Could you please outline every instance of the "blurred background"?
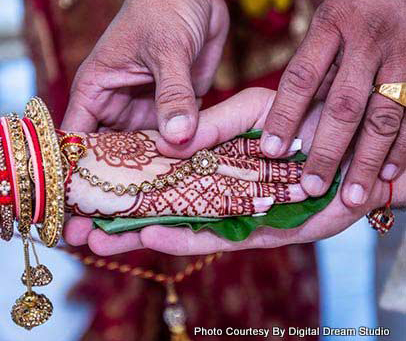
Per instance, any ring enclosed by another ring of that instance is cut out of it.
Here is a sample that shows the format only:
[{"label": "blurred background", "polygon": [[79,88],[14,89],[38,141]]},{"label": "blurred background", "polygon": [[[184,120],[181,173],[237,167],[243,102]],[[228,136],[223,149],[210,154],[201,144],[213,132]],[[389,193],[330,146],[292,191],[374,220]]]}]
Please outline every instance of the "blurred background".
[{"label": "blurred background", "polygon": [[[318,243],[317,248],[321,296],[322,326],[341,327],[352,327],[367,326],[372,328],[378,326],[390,327],[393,335],[383,339],[394,340],[404,340],[406,321],[405,315],[385,312],[377,308],[377,298],[382,289],[383,282],[391,268],[395,250],[400,238],[401,222],[405,221],[404,216],[389,235],[378,241],[376,233],[370,229],[364,218],[340,235]],[[89,307],[68,302],[67,295],[71,286],[79,279],[83,272],[84,267],[68,256],[55,250],[50,250],[40,247],[39,251],[43,260],[55,273],[54,283],[43,290],[53,302],[55,308],[52,320],[30,332],[25,331],[15,326],[9,317],[9,311],[15,299],[23,293],[24,289],[19,279],[20,272],[23,267],[21,241],[15,240],[9,243],[1,242],[0,253],[0,271],[2,275],[0,302],[0,341],[28,340],[33,341],[47,340],[70,341],[77,340],[87,326],[91,312]],[[5,113],[13,111],[21,113],[27,100],[36,93],[34,67],[27,56],[21,33],[23,14],[23,0],[0,0],[0,112]],[[359,337],[364,340],[376,340],[381,339],[376,337]],[[324,337],[325,341],[335,337]],[[351,337],[355,341],[358,337]]]}]

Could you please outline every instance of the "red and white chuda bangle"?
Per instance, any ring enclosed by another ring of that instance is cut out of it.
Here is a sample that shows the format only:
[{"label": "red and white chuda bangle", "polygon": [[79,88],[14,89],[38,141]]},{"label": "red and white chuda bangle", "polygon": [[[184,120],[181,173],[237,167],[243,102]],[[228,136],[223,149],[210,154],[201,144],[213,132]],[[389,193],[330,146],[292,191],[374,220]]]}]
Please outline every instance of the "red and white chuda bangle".
[{"label": "red and white chuda bangle", "polygon": [[45,184],[43,164],[37,133],[33,124],[30,119],[26,118],[21,119],[21,124],[24,131],[30,152],[29,171],[31,179],[35,186],[35,206],[32,223],[37,224],[42,222],[44,218],[45,206]]},{"label": "red and white chuda bangle", "polygon": [[389,181],[389,198],[387,202],[384,207],[374,209],[367,214],[367,218],[370,225],[382,235],[386,233],[391,229],[394,224],[395,218],[394,220],[394,215],[390,207],[392,202],[393,194],[393,183]]},{"label": "red and white chuda bangle", "polygon": [[1,221],[0,228],[0,237],[4,240],[8,241],[12,238],[14,231],[14,213],[13,204],[14,200],[13,193],[13,186],[9,172],[11,168],[10,163],[7,143],[5,133],[3,128],[0,123],[0,217]]}]

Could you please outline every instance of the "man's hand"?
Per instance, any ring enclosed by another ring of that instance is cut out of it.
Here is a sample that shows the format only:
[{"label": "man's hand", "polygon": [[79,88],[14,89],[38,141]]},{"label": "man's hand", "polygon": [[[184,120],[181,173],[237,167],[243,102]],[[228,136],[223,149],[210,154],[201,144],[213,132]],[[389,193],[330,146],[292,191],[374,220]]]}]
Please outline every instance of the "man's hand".
[{"label": "man's hand", "polygon": [[310,28],[306,37],[284,73],[277,96],[268,116],[262,141],[262,148],[265,154],[271,157],[277,157],[284,153],[294,138],[312,100],[317,99],[326,100],[302,179],[303,188],[312,196],[320,196],[326,192],[331,183],[337,168],[356,133],[361,124],[355,143],[355,153],[341,191],[343,201],[348,207],[365,206],[380,172],[381,179],[390,180],[402,174],[406,164],[406,124],[403,107],[378,94],[369,95],[373,84],[399,82],[406,81],[405,55],[406,37],[404,33],[406,29],[406,2],[402,0],[376,0],[372,2],[367,0],[325,0],[319,7],[315,14]]},{"label": "man's hand", "polygon": [[196,99],[204,95],[210,87],[221,57],[229,26],[228,10],[223,0],[166,0],[127,0],[120,11],[77,72],[72,89],[70,103],[62,127],[66,130],[73,131],[94,132],[101,128],[131,131],[158,127],[163,137],[170,143],[179,144],[185,143],[193,137],[197,126],[198,105]]}]

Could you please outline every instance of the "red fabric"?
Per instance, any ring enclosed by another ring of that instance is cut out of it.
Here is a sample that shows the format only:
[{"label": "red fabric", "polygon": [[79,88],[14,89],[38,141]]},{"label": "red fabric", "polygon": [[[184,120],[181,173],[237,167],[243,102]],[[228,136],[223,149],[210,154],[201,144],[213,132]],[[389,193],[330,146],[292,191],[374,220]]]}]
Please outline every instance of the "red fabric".
[{"label": "red fabric", "polygon": [[61,54],[60,41],[58,38],[60,33],[58,25],[55,23],[51,7],[51,2],[48,0],[29,0],[29,1],[37,11],[43,14],[49,27],[49,31],[51,35],[54,55],[57,62],[58,70],[58,76],[54,79],[48,81],[47,88],[51,90],[52,96],[47,97],[47,104],[53,109],[53,118],[55,126],[59,127],[63,119],[63,113],[65,112],[68,101],[68,97],[70,85],[67,80],[65,66]]}]

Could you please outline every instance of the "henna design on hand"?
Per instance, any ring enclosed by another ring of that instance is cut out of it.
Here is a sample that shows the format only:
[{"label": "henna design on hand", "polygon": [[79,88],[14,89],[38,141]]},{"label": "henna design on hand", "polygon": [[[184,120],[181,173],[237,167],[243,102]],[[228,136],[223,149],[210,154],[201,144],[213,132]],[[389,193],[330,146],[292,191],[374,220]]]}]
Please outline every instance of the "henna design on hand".
[{"label": "henna design on hand", "polygon": [[[266,198],[269,197],[274,198],[276,203],[282,203],[305,200],[306,194],[298,192],[299,184],[265,183],[252,182],[229,177],[217,174],[201,177],[193,175],[188,176],[175,187],[171,187],[161,190],[157,190],[147,194],[140,200],[148,200],[150,204],[149,208],[144,210],[147,216],[179,215],[192,216],[200,216],[213,217],[235,215],[249,215],[255,213],[255,208],[253,205],[253,199],[262,197]],[[129,214],[133,217],[144,216],[139,211],[135,210]],[[298,193],[293,196],[290,194],[292,189]]]},{"label": "henna design on hand", "polygon": [[[124,217],[128,216],[135,217],[174,215],[214,217],[236,215],[248,215],[269,209],[273,202],[278,203],[295,202],[305,200],[307,196],[301,188],[299,183],[303,168],[303,163],[291,162],[261,158],[259,140],[251,140],[239,138],[216,147],[218,166],[217,173],[205,176],[194,173],[178,179],[177,183],[137,195],[130,198],[124,196],[118,197],[111,193],[100,193],[101,188],[92,188],[88,195],[98,197],[93,201],[80,198],[79,194],[83,193],[83,189],[75,192],[74,197],[67,193],[67,206],[70,211],[80,215],[106,217],[117,216]],[[95,169],[95,162],[104,161],[105,165],[100,167],[98,171],[94,170],[95,174],[101,174],[101,178],[116,183],[141,183],[149,175],[148,181],[174,173],[178,166],[186,161],[166,158],[159,154],[155,146],[154,137],[155,132],[137,132],[133,133],[107,133],[86,135],[86,142],[92,152],[84,166]],[[75,185],[87,189],[90,184],[79,180],[77,175]],[[269,200],[264,204],[264,198]]]},{"label": "henna design on hand", "polygon": [[239,158],[243,156],[246,156],[259,158],[263,158],[267,157],[262,153],[260,146],[260,139],[235,138],[216,147],[213,150],[216,154],[223,155],[233,158]]},{"label": "henna design on hand", "polygon": [[220,216],[228,216],[247,215],[255,213],[255,208],[253,202],[254,198],[250,197],[239,197],[221,196],[221,205],[219,213]]},{"label": "henna design on hand", "polygon": [[86,141],[87,148],[93,150],[97,161],[105,161],[109,166],[116,167],[126,167],[126,168],[142,170],[144,166],[149,165],[152,161],[154,157],[160,156],[155,146],[155,142],[150,139],[148,135],[142,132],[121,132],[119,133],[114,132],[110,133],[93,133],[87,134],[85,141]]},{"label": "henna design on hand", "polygon": [[[300,162],[291,162],[274,160],[264,159],[258,159],[250,158],[246,156],[242,156],[237,159],[226,156],[218,156],[219,165],[223,165],[236,168],[235,176],[239,176],[245,179],[269,183],[269,182],[278,183],[299,183],[303,171],[304,163]],[[220,173],[230,176],[231,170],[220,170]],[[244,177],[245,172],[239,172],[239,170],[253,171],[245,176]]]}]

